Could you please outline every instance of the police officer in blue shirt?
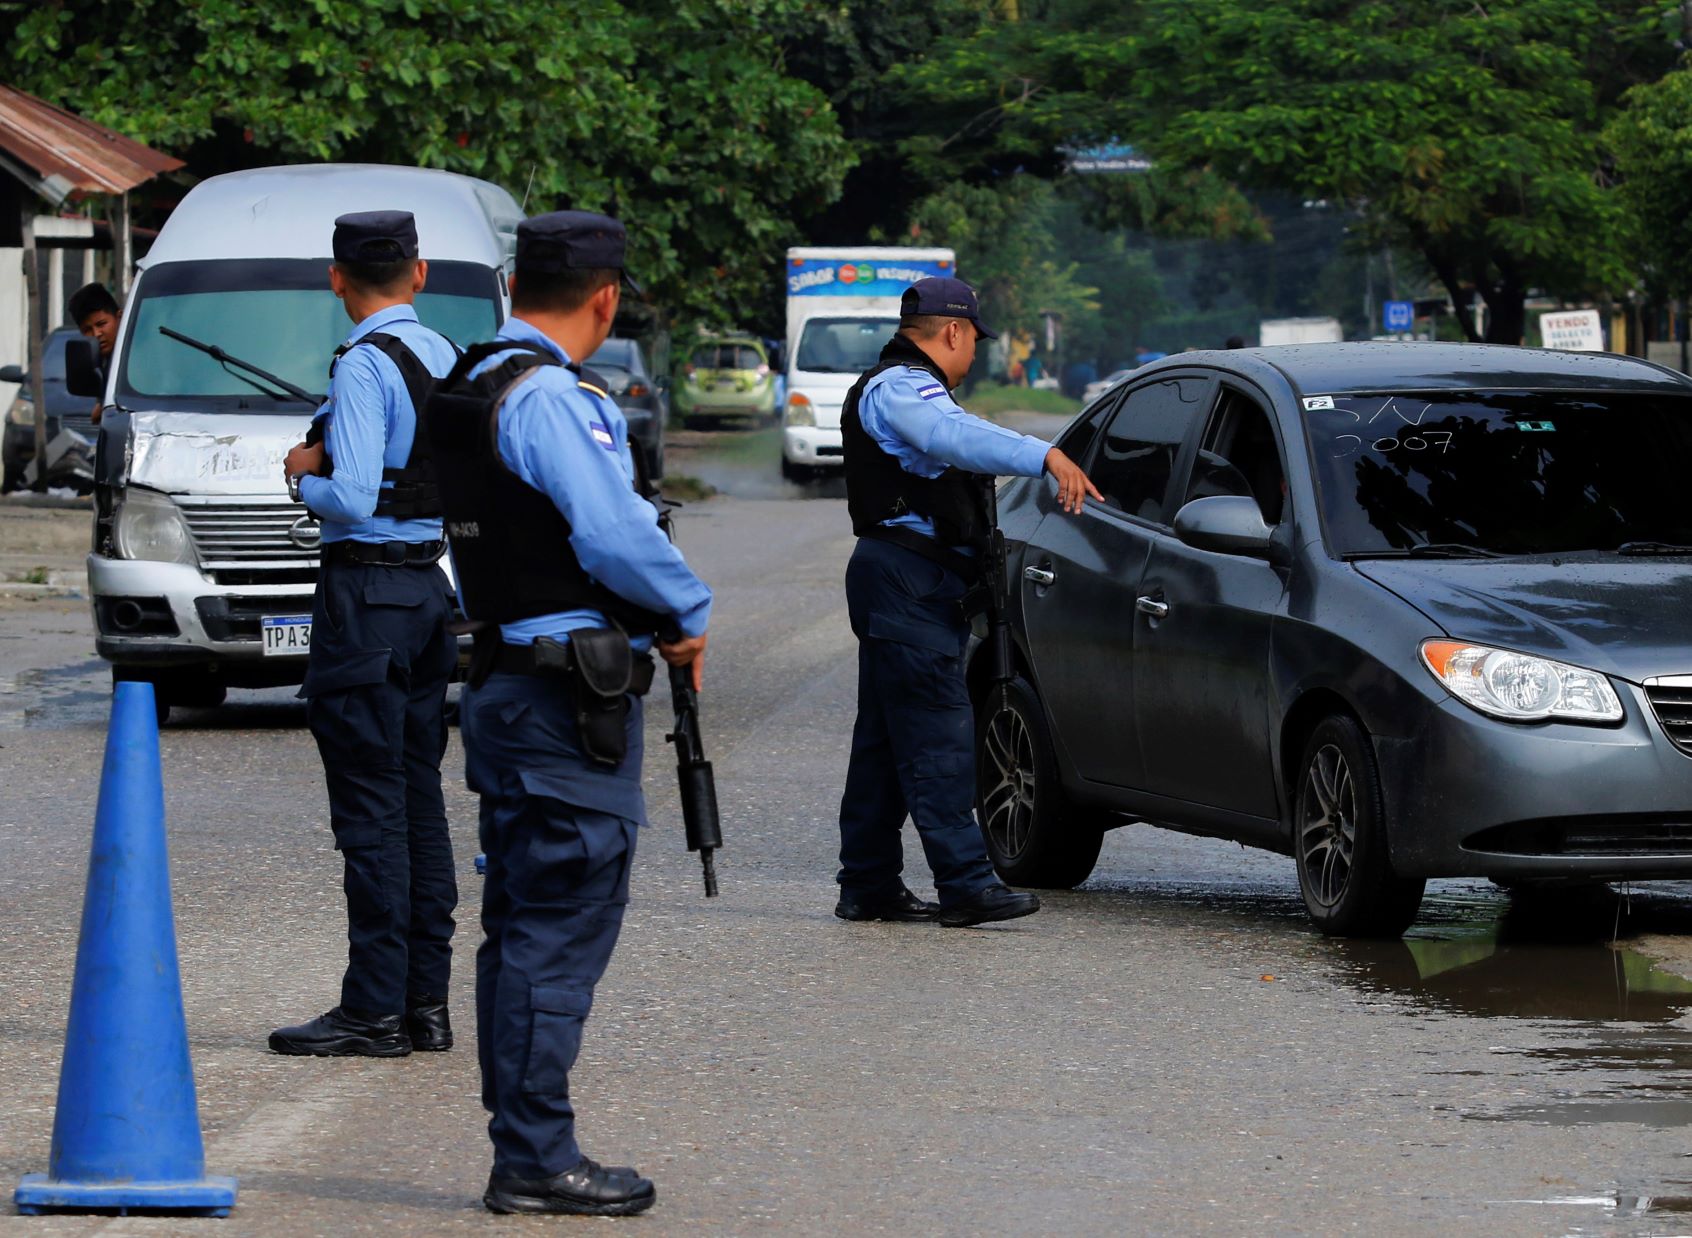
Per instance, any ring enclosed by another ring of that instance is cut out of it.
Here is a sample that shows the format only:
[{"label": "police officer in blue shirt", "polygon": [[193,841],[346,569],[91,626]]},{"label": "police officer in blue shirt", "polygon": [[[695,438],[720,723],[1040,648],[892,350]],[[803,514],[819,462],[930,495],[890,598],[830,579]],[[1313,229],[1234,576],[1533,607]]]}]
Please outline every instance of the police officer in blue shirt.
[{"label": "police officer in blue shirt", "polygon": [[306,442],[289,451],[283,468],[298,496],[322,524],[321,572],[314,602],[310,660],[301,693],[325,769],[335,847],[342,852],[350,955],[338,1006],[312,1021],[273,1032],[269,1047],[284,1054],[399,1056],[415,1050],[447,1050],[453,1042],[446,1005],[457,890],[439,769],[446,742],[445,691],[457,658],[456,641],[447,631],[452,595],[438,562],[443,550],[439,503],[425,442],[417,432],[417,412],[459,355],[452,343],[420,323],[412,305],[427,276],[412,215],[399,210],[346,214],[335,221],[330,285],[358,326],[334,355],[330,393]]},{"label": "police officer in blue shirt", "polygon": [[653,644],[671,666],[690,666],[698,686],[712,597],[659,528],[656,509],[637,490],[625,419],[597,377],[576,365],[608,337],[619,303],[626,234],[620,223],[603,215],[563,210],[519,225],[511,293],[513,313],[494,342],[473,346],[432,400],[425,419],[436,457],[449,538],[465,613],[482,627],[460,711],[469,786],[481,796],[480,838],[487,857],[477,981],[478,1047],[494,1157],[483,1203],[492,1211],[628,1215],[652,1206],[654,1185],[630,1168],[605,1168],[581,1153],[567,1084],[593,998],[619,935],[638,828],[643,824],[641,695],[651,686]]},{"label": "police officer in blue shirt", "polygon": [[[990,532],[990,494],[995,476],[1053,474],[1064,509],[1078,512],[1086,495],[1099,496],[1080,468],[1057,448],[969,415],[949,395],[973,363],[978,340],[995,338],[981,323],[974,289],[959,279],[929,277],[903,294],[899,331],[845,397],[842,415],[848,506],[858,541],[847,569],[846,590],[851,625],[860,643],[858,712],[841,812],[841,893],[835,915],[850,921],[925,921],[958,927],[1022,917],[1039,910],[1038,898],[998,883],[974,817],[973,719],[962,660],[968,629],[962,600],[979,575]],[[901,829],[907,814],[915,824],[938,890],[939,905],[921,900],[902,883]]]}]

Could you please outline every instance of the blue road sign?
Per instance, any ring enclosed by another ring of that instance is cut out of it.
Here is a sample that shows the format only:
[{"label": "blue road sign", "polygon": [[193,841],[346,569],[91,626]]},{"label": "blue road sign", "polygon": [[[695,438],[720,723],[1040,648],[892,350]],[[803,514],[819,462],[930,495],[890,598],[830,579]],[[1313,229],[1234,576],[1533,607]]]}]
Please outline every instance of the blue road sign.
[{"label": "blue road sign", "polygon": [[1414,316],[1414,302],[1389,300],[1383,304],[1383,323],[1385,331],[1390,333],[1407,332],[1413,330]]}]

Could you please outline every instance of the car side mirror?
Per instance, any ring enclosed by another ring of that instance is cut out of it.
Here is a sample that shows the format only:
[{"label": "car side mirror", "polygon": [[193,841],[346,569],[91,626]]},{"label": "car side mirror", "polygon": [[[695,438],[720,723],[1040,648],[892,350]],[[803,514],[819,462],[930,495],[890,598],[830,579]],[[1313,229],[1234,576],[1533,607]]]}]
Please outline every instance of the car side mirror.
[{"label": "car side mirror", "polygon": [[97,347],[91,339],[74,339],[66,341],[65,360],[67,389],[70,394],[81,397],[101,398],[104,393],[104,384],[97,365]]},{"label": "car side mirror", "polygon": [[28,380],[28,376],[22,366],[15,364],[0,366],[0,382],[18,384],[25,384]]},{"label": "car side mirror", "polygon": [[1196,499],[1184,505],[1175,516],[1174,529],[1177,537],[1188,546],[1213,552],[1272,560],[1280,559],[1280,550],[1271,528],[1265,523],[1256,499],[1244,496],[1214,496]]}]

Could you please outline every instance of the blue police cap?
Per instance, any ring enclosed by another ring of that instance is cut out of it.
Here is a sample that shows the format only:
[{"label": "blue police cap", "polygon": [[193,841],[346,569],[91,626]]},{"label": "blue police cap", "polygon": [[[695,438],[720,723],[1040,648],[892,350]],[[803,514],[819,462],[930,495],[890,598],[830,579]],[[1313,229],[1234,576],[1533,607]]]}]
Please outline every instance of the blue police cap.
[{"label": "blue police cap", "polygon": [[335,261],[346,263],[379,263],[394,262],[418,257],[418,240],[414,217],[410,212],[390,210],[358,212],[342,215],[336,219],[333,237],[333,254]]},{"label": "blue police cap", "polygon": [[901,302],[901,316],[928,315],[962,318],[971,322],[985,339],[997,338],[996,333],[988,329],[980,320],[978,301],[975,291],[969,284],[959,279],[947,277],[929,277],[918,281],[904,291]]},{"label": "blue police cap", "polygon": [[573,269],[613,269],[621,271],[623,282],[636,292],[641,290],[624,269],[626,241],[625,227],[616,219],[595,212],[564,210],[527,218],[517,226],[515,267],[520,279],[523,271],[554,274]]}]

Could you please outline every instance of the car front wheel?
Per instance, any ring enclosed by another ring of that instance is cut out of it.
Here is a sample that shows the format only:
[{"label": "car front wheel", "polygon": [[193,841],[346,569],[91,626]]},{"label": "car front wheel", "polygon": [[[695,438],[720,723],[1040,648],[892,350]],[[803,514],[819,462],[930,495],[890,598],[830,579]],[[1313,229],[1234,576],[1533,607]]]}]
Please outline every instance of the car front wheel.
[{"label": "car front wheel", "polygon": [[1311,919],[1324,934],[1353,937],[1397,937],[1415,920],[1426,882],[1399,877],[1393,870],[1388,852],[1386,807],[1372,747],[1362,726],[1350,716],[1332,715],[1317,726],[1306,745],[1295,800],[1295,856],[1300,887]]},{"label": "car front wheel", "polygon": [[1070,888],[1086,880],[1097,862],[1103,838],[1102,813],[1071,803],[1061,786],[1043,709],[1031,684],[1019,676],[1001,694],[997,688],[991,689],[978,707],[976,742],[976,810],[991,860],[1001,877],[1011,885],[1039,888]]}]

